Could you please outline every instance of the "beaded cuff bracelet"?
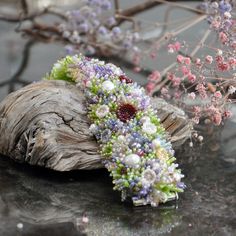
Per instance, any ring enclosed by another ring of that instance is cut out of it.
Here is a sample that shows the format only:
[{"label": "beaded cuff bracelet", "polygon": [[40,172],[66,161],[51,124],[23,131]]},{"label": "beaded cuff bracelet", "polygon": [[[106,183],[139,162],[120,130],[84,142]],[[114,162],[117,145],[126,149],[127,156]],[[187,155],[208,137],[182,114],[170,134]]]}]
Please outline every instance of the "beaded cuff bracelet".
[{"label": "beaded cuff bracelet", "polygon": [[167,140],[167,135],[150,103],[150,97],[146,95],[144,89],[127,77],[121,69],[110,63],[106,64],[98,59],[91,59],[81,55],[68,56],[55,64],[47,78],[51,80],[66,80],[74,83],[84,92],[86,99],[88,116],[91,122],[90,131],[96,138],[100,146],[102,161],[112,176],[115,190],[121,191],[122,201],[130,197],[135,205],[143,205],[150,204],[154,206],[177,198],[178,192],[182,192],[185,186],[181,180],[183,176],[175,161],[174,152],[170,144]]}]

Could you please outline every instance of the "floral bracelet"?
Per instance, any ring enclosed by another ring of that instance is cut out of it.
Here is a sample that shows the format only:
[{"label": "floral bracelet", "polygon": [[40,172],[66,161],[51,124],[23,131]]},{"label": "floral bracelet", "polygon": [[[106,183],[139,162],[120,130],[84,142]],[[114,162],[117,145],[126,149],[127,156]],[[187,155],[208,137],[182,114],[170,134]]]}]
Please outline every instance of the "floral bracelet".
[{"label": "floral bracelet", "polygon": [[66,80],[74,83],[84,92],[86,99],[88,116],[91,122],[90,131],[96,138],[99,144],[103,163],[110,173],[113,179],[114,189],[121,191],[122,200],[131,199],[136,206],[150,204],[153,206],[178,198],[178,192],[182,192],[186,185],[181,180],[183,176],[175,161],[174,152],[165,132],[155,111],[152,107],[150,101],[150,97],[146,95],[144,89],[127,77],[121,69],[110,63],[106,64],[98,59],[91,59],[81,55],[74,56],[69,56],[57,62],[53,67],[51,72],[46,78],[52,80]]}]

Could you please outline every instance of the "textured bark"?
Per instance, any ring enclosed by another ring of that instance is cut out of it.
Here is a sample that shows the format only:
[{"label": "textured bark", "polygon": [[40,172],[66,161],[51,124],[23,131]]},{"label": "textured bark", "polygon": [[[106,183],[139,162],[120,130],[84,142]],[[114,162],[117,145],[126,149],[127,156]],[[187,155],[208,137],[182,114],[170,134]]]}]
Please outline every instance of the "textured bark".
[{"label": "textured bark", "polygon": [[191,122],[188,117],[183,110],[179,109],[179,108],[168,103],[164,100],[159,98],[153,98],[152,101],[152,105],[157,111],[158,116],[160,119],[162,124],[168,132],[170,136],[170,140],[174,148],[177,148],[181,146],[186,140],[186,139],[190,138],[193,127]]},{"label": "textured bark", "polygon": [[[32,165],[36,165],[60,171],[67,171],[77,169],[93,169],[102,168],[101,159],[98,150],[98,145],[95,139],[89,132],[89,122],[86,114],[85,99],[83,93],[75,86],[63,81],[42,81],[25,87],[7,96],[0,105],[0,153],[10,157],[19,162],[26,162]],[[188,119],[183,112],[159,99],[154,99],[153,104],[159,111],[160,117],[164,125],[170,133],[173,144],[180,145],[190,134],[191,126]]]}]

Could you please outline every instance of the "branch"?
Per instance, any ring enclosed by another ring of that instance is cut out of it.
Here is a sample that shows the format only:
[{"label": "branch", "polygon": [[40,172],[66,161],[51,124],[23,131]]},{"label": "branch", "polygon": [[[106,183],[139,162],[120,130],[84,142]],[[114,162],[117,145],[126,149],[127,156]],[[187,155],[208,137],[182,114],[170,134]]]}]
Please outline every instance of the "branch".
[{"label": "branch", "polygon": [[22,75],[26,68],[28,64],[30,56],[30,50],[32,46],[33,46],[35,42],[32,40],[30,40],[25,44],[22,55],[23,54],[21,62],[16,72],[8,79],[0,83],[0,87],[2,87],[6,85],[9,85],[9,93],[13,91],[14,91],[14,84],[19,82],[21,84],[25,85],[26,83],[26,81],[20,80],[20,76]]},{"label": "branch", "polygon": [[31,20],[31,21],[36,18],[46,14],[49,14],[54,15],[65,20],[67,20],[67,16],[61,12],[57,10],[53,9],[52,9],[49,7],[46,8],[42,10],[42,11],[31,14],[24,15],[20,14],[15,16],[11,15],[7,15],[0,13],[0,19],[1,21],[5,21],[11,23],[17,23],[22,21]]},{"label": "branch", "polygon": [[119,13],[120,11],[120,9],[119,0],[114,0],[115,9],[115,13]]},{"label": "branch", "polygon": [[28,5],[27,0],[22,0],[20,1],[21,5],[24,15],[28,15],[29,11],[28,10]]},{"label": "branch", "polygon": [[[192,8],[188,6],[176,3],[172,3],[176,1],[176,0],[165,1],[163,0],[150,0],[143,3],[138,4],[125,10],[121,11],[119,11],[119,15],[121,15],[124,17],[129,17],[133,16],[142,12],[150,9],[161,4],[169,4],[169,5],[185,9],[198,14],[204,14],[206,13],[198,9]],[[117,25],[121,24],[124,20],[125,22],[125,18],[122,18],[118,17],[118,20]]]},{"label": "branch", "polygon": [[[122,15],[124,17],[128,17],[133,16],[139,13],[149,9],[160,4],[161,3],[154,2],[156,1],[150,0],[152,1],[149,1],[136,5],[135,6],[119,12],[119,15]],[[124,20],[125,22],[125,18],[122,18],[118,16],[116,16],[117,20],[117,25],[120,25]]]}]

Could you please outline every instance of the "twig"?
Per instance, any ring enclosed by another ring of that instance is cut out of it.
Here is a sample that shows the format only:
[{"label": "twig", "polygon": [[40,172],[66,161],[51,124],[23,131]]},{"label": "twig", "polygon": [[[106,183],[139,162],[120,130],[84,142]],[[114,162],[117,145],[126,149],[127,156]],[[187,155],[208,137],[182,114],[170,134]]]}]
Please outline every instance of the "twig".
[{"label": "twig", "polygon": [[29,14],[22,16],[22,14],[14,16],[5,15],[1,13],[0,14],[0,19],[1,21],[5,21],[11,23],[18,23],[18,22],[30,20],[31,21],[36,18],[46,14],[49,14],[57,16],[62,19],[67,20],[67,16],[61,12],[57,10],[53,9],[52,9],[49,7],[46,8],[42,10],[42,11],[31,14]]},{"label": "twig", "polygon": [[24,15],[28,15],[28,11],[29,13],[28,9],[28,5],[26,0],[22,0],[20,1],[21,5]]},{"label": "twig", "polygon": [[152,0],[155,1],[157,3],[163,3],[168,5],[173,6],[187,10],[198,14],[206,14],[205,12],[199,9],[190,7],[190,6],[178,3],[175,2],[177,1],[171,1],[173,0],[168,1],[164,0]]},{"label": "twig", "polygon": [[191,53],[190,56],[191,57],[193,57],[198,51],[202,46],[208,37],[210,35],[211,31],[209,28],[205,33],[200,41]]},{"label": "twig", "polygon": [[29,40],[25,45],[23,51],[22,56],[23,54],[21,62],[16,72],[8,79],[0,83],[0,87],[2,87],[6,85],[9,85],[8,93],[9,91],[9,93],[13,91],[14,91],[14,87],[15,83],[20,83],[24,85],[27,83],[27,82],[20,79],[21,74],[22,75],[26,68],[28,64],[30,56],[30,50],[34,44],[35,43],[33,40]]},{"label": "twig", "polygon": [[[156,1],[150,0],[152,1],[147,1],[143,3],[135,5],[135,6],[119,12],[119,15],[121,15],[125,17],[126,15],[126,17],[130,17],[135,15],[139,13],[149,9],[160,4],[161,3],[154,2]],[[117,25],[119,25],[126,19],[122,18],[118,18],[117,23]]]},{"label": "twig", "polygon": [[114,0],[115,9],[115,13],[118,14],[119,14],[121,9],[120,8],[119,0]]},{"label": "twig", "polygon": [[[130,17],[138,14],[142,12],[150,9],[161,4],[168,4],[172,6],[174,6],[185,9],[198,14],[204,14],[206,13],[198,9],[192,8],[188,6],[176,3],[175,2],[174,4],[175,0],[166,1],[158,0],[150,0],[143,3],[138,4],[125,10],[119,12],[119,15]],[[121,19],[118,19],[117,25],[121,24],[125,19],[123,18],[119,18]]]}]

